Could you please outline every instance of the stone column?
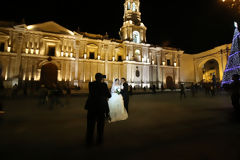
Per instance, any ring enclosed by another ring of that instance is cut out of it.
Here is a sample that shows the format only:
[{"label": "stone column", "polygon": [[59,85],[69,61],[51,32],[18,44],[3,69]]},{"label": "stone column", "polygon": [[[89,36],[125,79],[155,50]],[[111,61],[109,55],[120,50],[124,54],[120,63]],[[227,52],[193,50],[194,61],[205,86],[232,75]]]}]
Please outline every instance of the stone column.
[{"label": "stone column", "polygon": [[159,79],[160,69],[159,71],[160,63],[160,55],[159,54],[155,55],[158,57],[156,57],[157,65],[157,76],[156,74],[157,78],[156,76],[157,80],[156,78],[157,84],[158,88],[159,86]]},{"label": "stone column", "polygon": [[107,80],[110,80],[108,74],[108,64],[109,50],[109,45],[107,49],[107,46],[104,46],[105,58],[105,75],[107,76]]},{"label": "stone column", "polygon": [[78,88],[79,84],[79,79],[78,74],[79,76],[78,71],[79,73],[79,69],[78,65],[79,67],[79,62],[80,48],[79,42],[78,41],[75,45],[75,50],[74,48],[75,52],[75,56],[76,54],[75,59],[75,69],[74,82],[74,86],[77,86]]},{"label": "stone column", "polygon": [[16,44],[17,42],[17,48],[16,46],[17,50],[16,65],[16,75],[18,75],[18,82],[20,86],[22,82],[22,52],[23,42],[24,36],[22,32],[18,32],[16,33],[17,35],[17,39]]}]

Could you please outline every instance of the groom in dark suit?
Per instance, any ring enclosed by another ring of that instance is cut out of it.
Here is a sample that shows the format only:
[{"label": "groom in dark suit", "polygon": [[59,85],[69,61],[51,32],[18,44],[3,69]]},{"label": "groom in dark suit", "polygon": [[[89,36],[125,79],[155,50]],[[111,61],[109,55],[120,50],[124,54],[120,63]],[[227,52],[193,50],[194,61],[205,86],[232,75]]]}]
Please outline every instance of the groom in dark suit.
[{"label": "groom in dark suit", "polygon": [[93,137],[95,126],[97,123],[97,144],[102,144],[103,140],[103,136],[105,119],[106,118],[110,119],[109,112],[108,100],[111,96],[111,95],[108,88],[106,83],[102,81],[104,77],[100,72],[95,75],[96,81],[92,82],[89,83],[89,96],[85,106],[85,109],[88,111],[87,116],[87,130],[86,141],[88,146],[92,145]]},{"label": "groom in dark suit", "polygon": [[128,110],[129,98],[128,87],[128,83],[127,83],[125,78],[121,78],[121,82],[123,86],[123,89],[121,91],[122,96],[123,96],[124,103],[124,107],[125,107],[127,112],[130,112]]}]

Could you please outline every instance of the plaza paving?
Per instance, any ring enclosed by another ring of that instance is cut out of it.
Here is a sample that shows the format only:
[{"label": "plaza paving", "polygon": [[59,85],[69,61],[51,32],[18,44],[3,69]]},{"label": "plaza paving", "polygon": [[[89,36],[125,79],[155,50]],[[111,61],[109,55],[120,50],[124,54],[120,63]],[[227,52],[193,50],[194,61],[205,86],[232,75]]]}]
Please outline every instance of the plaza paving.
[{"label": "plaza paving", "polygon": [[83,108],[86,97],[72,97],[69,104],[62,108],[60,106],[50,110],[45,106],[37,106],[37,99],[23,98],[12,100],[8,100],[5,102],[7,113],[4,120],[0,125],[0,159],[5,160],[9,159],[13,160],[18,159],[32,160],[39,159],[68,159],[74,160],[79,159],[130,160],[144,160],[151,159],[174,160],[178,159],[183,160],[240,160],[240,122],[232,110],[229,96],[226,94],[219,95],[213,98],[200,95],[194,98],[189,96],[181,101],[177,93],[164,93],[155,95],[142,95],[132,96],[130,100],[130,110],[129,119],[125,121],[115,123],[107,124],[105,128],[105,143],[102,147],[85,148],[84,142],[86,127],[86,112]]}]

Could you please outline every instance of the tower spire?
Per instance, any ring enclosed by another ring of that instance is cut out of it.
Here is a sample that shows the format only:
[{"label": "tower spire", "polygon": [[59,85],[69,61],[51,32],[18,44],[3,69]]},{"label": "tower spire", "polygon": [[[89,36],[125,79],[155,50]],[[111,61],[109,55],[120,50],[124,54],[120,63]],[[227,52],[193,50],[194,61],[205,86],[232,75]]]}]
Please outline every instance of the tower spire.
[{"label": "tower spire", "polygon": [[123,21],[124,19],[123,25],[120,30],[120,35],[122,40],[126,40],[135,42],[136,43],[145,43],[146,41],[146,32],[147,28],[145,26],[141,21],[140,2],[139,0],[125,0],[124,7],[124,14]]}]

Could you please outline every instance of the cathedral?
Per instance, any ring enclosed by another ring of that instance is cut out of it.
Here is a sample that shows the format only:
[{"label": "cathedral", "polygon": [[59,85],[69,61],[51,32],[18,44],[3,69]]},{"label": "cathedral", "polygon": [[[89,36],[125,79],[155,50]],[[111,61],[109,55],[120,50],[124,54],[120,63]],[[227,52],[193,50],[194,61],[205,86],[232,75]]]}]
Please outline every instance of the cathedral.
[{"label": "cathedral", "polygon": [[[104,73],[107,77],[106,81],[111,85],[114,79],[125,77],[132,87],[142,88],[144,87],[148,88],[154,85],[160,88],[162,87],[167,88],[177,87],[180,82],[199,82],[204,79],[202,73],[202,62],[200,67],[195,64],[202,59],[200,56],[184,54],[184,51],[173,48],[164,47],[148,44],[146,34],[147,28],[141,20],[140,4],[140,0],[125,0],[124,9],[123,25],[120,29],[120,39],[112,39],[105,35],[100,35],[69,30],[58,24],[52,21],[32,25],[20,24],[17,25],[10,22],[0,22],[0,58],[1,72],[4,79],[5,86],[10,88],[16,84],[33,82],[47,84],[60,83],[64,83],[86,89],[89,82],[94,81],[96,72]],[[218,53],[217,60],[219,63],[227,61],[220,58],[226,54]],[[223,64],[218,71],[220,76],[226,64]],[[215,58],[211,53],[206,53],[208,56]],[[206,58],[205,54],[201,54]]]},{"label": "cathedral", "polygon": [[107,82],[111,84],[114,79],[124,77],[127,79],[128,83],[134,87],[149,87],[152,85],[170,87],[179,83],[180,77],[180,70],[179,66],[180,56],[184,52],[171,48],[164,48],[148,44],[146,34],[147,28],[141,20],[140,4],[140,0],[126,0],[124,4],[124,10],[123,25],[120,29],[120,40],[108,38],[108,35],[100,35],[71,31],[52,21],[38,24],[28,25],[25,24],[15,25],[9,22],[0,22],[0,63],[2,70],[2,74],[8,86],[12,86],[21,82],[39,82],[46,83],[67,82],[72,86],[78,86],[81,88],[87,88],[89,82],[95,80],[94,76],[97,72],[101,72],[107,76]]}]

